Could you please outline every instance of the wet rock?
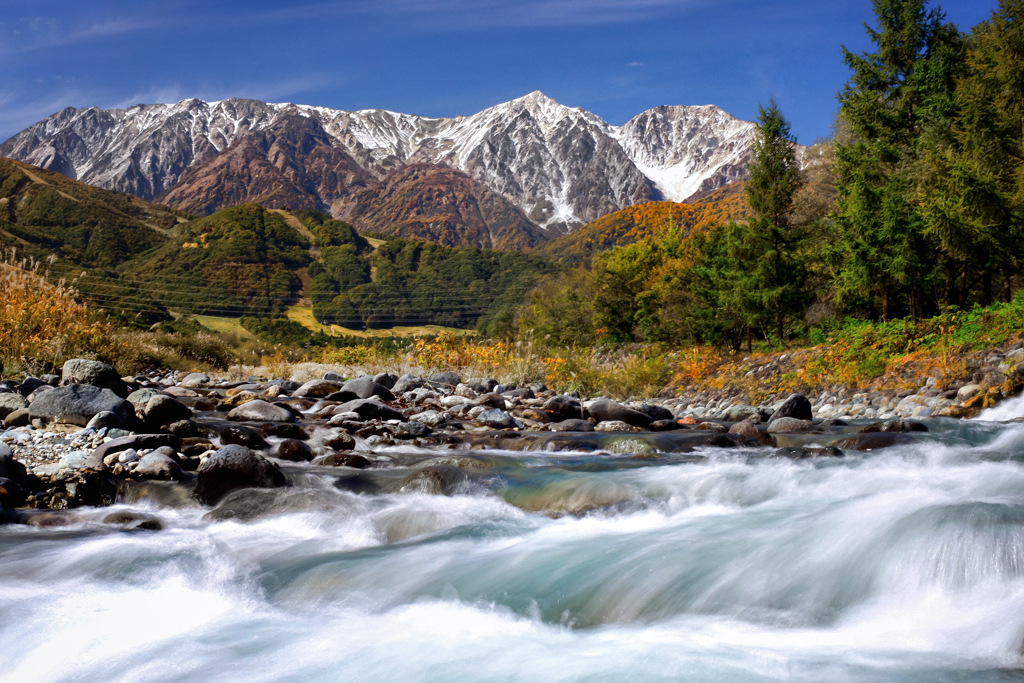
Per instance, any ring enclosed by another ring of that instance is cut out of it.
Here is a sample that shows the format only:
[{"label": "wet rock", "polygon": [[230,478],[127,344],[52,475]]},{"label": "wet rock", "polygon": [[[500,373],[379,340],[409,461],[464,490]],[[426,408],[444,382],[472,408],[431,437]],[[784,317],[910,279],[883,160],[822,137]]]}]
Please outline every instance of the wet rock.
[{"label": "wet rock", "polygon": [[796,459],[804,459],[826,457],[842,457],[844,455],[840,449],[834,447],[816,448],[790,447],[777,449],[771,456],[775,458]]},{"label": "wet rock", "polygon": [[168,424],[165,428],[168,432],[181,438],[200,437],[208,436],[211,432],[209,428],[200,425],[192,420],[184,420]]},{"label": "wet rock", "polygon": [[354,392],[343,390],[339,390],[324,397],[324,400],[342,403],[348,402],[359,398]]},{"label": "wet rock", "polygon": [[121,527],[127,530],[152,531],[159,531],[164,528],[163,524],[159,519],[154,516],[130,510],[118,510],[107,515],[103,518],[102,523]]},{"label": "wet rock", "polygon": [[139,460],[138,465],[132,472],[137,476],[143,478],[181,481],[185,476],[184,472],[176,460],[165,453],[155,451],[145,455]]},{"label": "wet rock", "polygon": [[357,399],[343,404],[338,408],[338,412],[355,412],[365,419],[389,420],[393,419],[404,420],[402,413],[385,405],[376,399]]},{"label": "wet rock", "polygon": [[615,421],[624,422],[630,425],[643,428],[649,426],[653,420],[645,414],[621,404],[607,399],[597,399],[586,406],[590,415],[600,422],[608,422]]},{"label": "wet rock", "polygon": [[233,425],[222,428],[219,434],[220,440],[225,444],[238,445],[257,450],[265,450],[269,448],[269,445],[260,433],[249,427],[242,425]]},{"label": "wet rock", "polygon": [[89,385],[72,384],[50,389],[36,398],[29,407],[29,415],[31,419],[40,419],[46,422],[59,422],[86,426],[95,414],[105,411],[113,412],[120,421],[120,426],[126,428],[134,426],[136,421],[134,409],[131,404],[108,389]]},{"label": "wet rock", "polygon": [[351,453],[331,453],[317,458],[311,463],[318,466],[347,467],[357,469],[366,469],[370,467],[372,463],[369,459],[362,455]]},{"label": "wet rock", "polygon": [[775,445],[775,440],[771,435],[761,430],[750,419],[735,423],[731,426],[728,433],[740,435],[761,446],[770,446]]},{"label": "wet rock", "polygon": [[405,439],[423,437],[432,433],[432,429],[422,422],[409,420],[408,422],[402,422],[392,428],[392,432],[395,437]]},{"label": "wet rock", "polygon": [[553,423],[546,425],[546,429],[558,432],[568,431],[585,432],[590,432],[595,431],[594,424],[587,420],[579,419],[568,419]]},{"label": "wet rock", "polygon": [[773,422],[775,419],[786,417],[809,421],[812,420],[812,407],[810,402],[804,395],[795,393],[788,398],[783,403],[770,417],[769,422]]},{"label": "wet rock", "polygon": [[83,359],[70,359],[63,364],[61,385],[89,385],[110,390],[120,398],[126,398],[130,393],[127,385],[113,367],[99,361]]},{"label": "wet rock", "polygon": [[324,446],[332,449],[336,451],[345,451],[350,450],[355,447],[356,443],[354,437],[350,434],[341,430],[334,430],[334,432],[324,436],[323,441]]},{"label": "wet rock", "polygon": [[477,396],[473,403],[479,406],[486,406],[500,410],[508,410],[508,404],[505,398],[497,394],[491,393],[485,393],[485,394]]},{"label": "wet rock", "polygon": [[290,439],[307,440],[309,436],[300,424],[293,422],[271,422],[264,423],[262,427],[266,435],[281,438]]},{"label": "wet rock", "polygon": [[274,453],[274,457],[283,460],[296,462],[311,461],[315,456],[314,451],[309,445],[302,441],[294,439],[285,439],[279,443]]},{"label": "wet rock", "polygon": [[290,411],[283,407],[269,403],[263,400],[253,400],[238,406],[228,412],[227,419],[235,421],[250,421],[283,422],[289,423],[295,421],[295,417]]},{"label": "wet rock", "polygon": [[327,510],[332,507],[332,499],[323,492],[312,489],[285,489],[246,488],[233,491],[225,496],[214,508],[204,515],[204,519],[210,521],[251,521],[268,516],[306,511],[312,509]]},{"label": "wet rock", "polygon": [[206,505],[214,505],[230,492],[244,488],[274,488],[286,485],[287,481],[283,473],[275,464],[246,447],[238,445],[229,445],[221,448],[205,457],[197,471],[197,478],[193,496],[200,502]]},{"label": "wet rock", "polygon": [[106,457],[111,454],[115,454],[130,449],[140,450],[155,449],[163,447],[168,447],[175,451],[181,449],[182,443],[180,437],[170,434],[134,434],[113,439],[102,444],[92,452],[93,457],[101,461],[105,461]]},{"label": "wet rock", "polygon": [[531,399],[535,398],[534,392],[529,387],[510,389],[499,393],[506,398],[519,399]]},{"label": "wet rock", "polygon": [[871,432],[852,435],[834,442],[833,446],[844,450],[871,451],[894,446],[918,443],[915,438],[905,433],[897,432]]},{"label": "wet rock", "polygon": [[767,431],[771,433],[786,434],[806,433],[813,431],[814,425],[812,421],[808,419],[800,419],[792,417],[777,417],[770,421],[767,427]]},{"label": "wet rock", "polygon": [[654,445],[641,438],[623,437],[608,441],[603,444],[605,450],[611,453],[623,455],[651,455],[655,454],[657,450]]},{"label": "wet rock", "polygon": [[415,492],[436,495],[453,495],[460,492],[469,479],[468,475],[460,468],[448,466],[428,466],[410,474],[400,481],[397,487],[398,491],[409,493]]},{"label": "wet rock", "polygon": [[673,419],[656,420],[649,425],[648,429],[653,432],[675,431],[685,429],[689,427],[680,421],[673,418]]},{"label": "wet rock", "polygon": [[861,431],[862,433],[883,432],[898,432],[902,433],[915,432],[928,432],[929,430],[927,426],[921,422],[913,420],[899,419],[894,419],[866,426]]}]

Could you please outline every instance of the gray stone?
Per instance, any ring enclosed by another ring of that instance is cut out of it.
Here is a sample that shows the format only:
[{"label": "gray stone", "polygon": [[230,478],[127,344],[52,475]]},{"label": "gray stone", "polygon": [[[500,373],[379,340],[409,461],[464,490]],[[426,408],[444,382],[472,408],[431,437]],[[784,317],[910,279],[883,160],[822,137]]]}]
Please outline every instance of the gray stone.
[{"label": "gray stone", "polygon": [[310,380],[302,385],[291,394],[293,397],[318,398],[322,398],[341,390],[343,385],[339,382],[327,380]]},{"label": "gray stone", "polygon": [[274,488],[286,485],[287,481],[283,473],[274,463],[243,446],[227,445],[204,457],[197,471],[197,478],[193,496],[200,502],[206,505],[214,505],[230,492],[244,488]]},{"label": "gray stone", "polygon": [[800,419],[792,417],[777,417],[770,421],[767,427],[767,431],[771,433],[789,434],[796,433],[804,433],[812,431],[814,427],[813,422],[808,419]]},{"label": "gray stone", "polygon": [[421,388],[425,383],[422,379],[406,373],[405,375],[401,376],[390,389],[395,394],[401,394]]},{"label": "gray stone", "polygon": [[562,395],[556,395],[551,397],[542,405],[542,409],[546,411],[551,415],[553,419],[564,421],[574,419],[582,419],[584,415],[583,407],[580,401],[573,397]]},{"label": "gray stone", "polygon": [[476,417],[476,421],[484,425],[497,429],[508,429],[515,428],[522,425],[505,411],[497,409],[486,410]]},{"label": "gray stone", "polygon": [[185,475],[178,462],[166,454],[158,451],[154,451],[141,457],[134,471],[135,475],[143,478],[169,480],[181,480]]},{"label": "gray stone", "polygon": [[194,372],[185,376],[179,383],[179,386],[190,389],[208,386],[211,382],[210,377],[204,373]]},{"label": "gray stone", "polygon": [[384,372],[373,377],[373,381],[382,386],[390,390],[394,387],[399,378],[395,375],[390,373]]},{"label": "gray stone", "polygon": [[428,410],[412,416],[408,419],[433,427],[435,427],[444,423],[446,418],[444,413],[434,410]]},{"label": "gray stone", "polygon": [[461,379],[457,372],[450,371],[437,373],[429,377],[429,383],[443,387],[450,391],[454,390],[455,386],[461,383]]},{"label": "gray stone", "polygon": [[591,432],[595,430],[594,425],[589,420],[578,419],[568,419],[546,425],[546,429],[559,432],[566,431]]},{"label": "gray stone", "polygon": [[181,439],[171,434],[133,434],[111,439],[97,447],[93,452],[93,456],[103,462],[109,454],[119,453],[131,449],[139,450],[154,449],[167,446],[176,451],[180,449],[182,445]]},{"label": "gray stone", "polygon": [[154,394],[144,405],[141,416],[150,428],[161,427],[180,421],[190,419],[193,415],[192,410],[173,397],[162,394]]},{"label": "gray stone", "polygon": [[774,439],[767,433],[757,428],[753,421],[745,421],[734,423],[729,429],[729,433],[740,435],[750,439],[755,443],[759,445],[766,446],[774,445]]},{"label": "gray stone", "polygon": [[374,397],[378,397],[386,401],[394,400],[394,396],[390,390],[367,377],[361,377],[350,380],[343,385],[342,391],[348,391],[354,393],[358,398],[367,399]]},{"label": "gray stone", "polygon": [[90,420],[98,413],[105,411],[113,412],[121,422],[119,426],[127,428],[133,427],[136,421],[134,409],[131,404],[108,389],[89,385],[72,384],[50,389],[36,398],[29,406],[30,419],[40,419],[46,422],[57,422],[87,426]]},{"label": "gray stone", "polygon": [[735,422],[750,421],[759,423],[761,420],[760,411],[754,406],[747,404],[738,404],[729,407],[721,414],[720,419],[730,422]]},{"label": "gray stone", "polygon": [[263,400],[253,400],[233,408],[227,415],[227,419],[235,421],[256,421],[279,422],[294,422],[296,417],[286,408],[269,403]]},{"label": "gray stone", "polygon": [[643,428],[649,426],[653,420],[643,413],[608,399],[598,399],[586,405],[591,416],[600,422],[611,421],[620,421],[634,426]]},{"label": "gray stone", "polygon": [[16,410],[28,407],[28,402],[22,395],[15,393],[0,393],[0,420],[6,419],[8,415]]},{"label": "gray stone", "polygon": [[337,412],[356,412],[365,419],[391,420],[390,419],[404,420],[404,416],[398,411],[385,405],[376,399],[357,399],[340,405]]},{"label": "gray stone", "polygon": [[112,391],[118,396],[123,398],[129,396],[129,390],[127,385],[113,367],[99,361],[83,359],[72,359],[65,362],[63,366],[61,384],[66,385],[80,384],[94,386],[108,389]]},{"label": "gray stone", "polygon": [[812,407],[810,402],[804,395],[794,393],[782,403],[769,419],[770,422],[783,417],[795,418],[799,420],[812,420]]}]

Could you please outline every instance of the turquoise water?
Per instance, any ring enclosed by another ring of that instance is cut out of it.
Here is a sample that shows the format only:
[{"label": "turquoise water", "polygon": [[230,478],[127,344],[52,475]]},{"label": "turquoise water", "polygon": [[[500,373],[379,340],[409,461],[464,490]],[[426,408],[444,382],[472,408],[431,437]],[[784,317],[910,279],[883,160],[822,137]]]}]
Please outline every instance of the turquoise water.
[{"label": "turquoise water", "polygon": [[[385,450],[401,467],[365,474],[359,494],[332,469],[291,469],[294,486],[263,516],[248,522],[209,520],[198,507],[160,505],[153,496],[114,508],[156,516],[165,530],[128,532],[101,523],[112,509],[79,511],[73,525],[53,528],[0,527],[0,679],[14,681],[308,681],[367,680],[637,681],[1005,681],[1024,678],[1024,424],[934,421],[921,443],[838,459],[790,461],[771,458],[772,449],[697,448],[688,452],[605,453],[537,450]],[[391,483],[440,455],[475,459],[450,495],[384,492]]]}]

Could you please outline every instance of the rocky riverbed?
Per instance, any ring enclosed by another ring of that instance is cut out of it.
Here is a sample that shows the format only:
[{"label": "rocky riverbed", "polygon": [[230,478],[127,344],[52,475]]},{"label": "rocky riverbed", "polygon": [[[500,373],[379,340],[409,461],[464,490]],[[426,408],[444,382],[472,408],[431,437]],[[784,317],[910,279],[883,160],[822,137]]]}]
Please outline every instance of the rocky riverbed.
[{"label": "rocky riverbed", "polygon": [[[345,475],[338,484],[356,489],[449,493],[485,474],[487,467],[471,457],[474,450],[605,452],[642,458],[655,453],[687,453],[703,446],[726,448],[774,446],[777,458],[842,457],[845,451],[868,451],[912,442],[929,427],[914,418],[969,414],[990,391],[976,384],[940,393],[927,386],[905,396],[880,393],[795,395],[760,405],[750,405],[730,396],[699,401],[683,397],[624,403],[606,398],[556,394],[542,384],[519,387],[443,372],[424,377],[390,374],[345,378],[331,371],[311,381],[271,380],[228,381],[200,373],[154,373],[124,379],[103,363],[79,359],[67,361],[61,374],[0,383],[0,498],[8,521],[55,522],[32,511],[108,505],[155,490],[145,482],[165,482],[200,504],[213,507],[237,490],[284,487],[305,469],[334,468]],[[404,455],[399,446],[453,452],[451,457]],[[1020,347],[995,360],[1012,364],[1024,357]]]}]

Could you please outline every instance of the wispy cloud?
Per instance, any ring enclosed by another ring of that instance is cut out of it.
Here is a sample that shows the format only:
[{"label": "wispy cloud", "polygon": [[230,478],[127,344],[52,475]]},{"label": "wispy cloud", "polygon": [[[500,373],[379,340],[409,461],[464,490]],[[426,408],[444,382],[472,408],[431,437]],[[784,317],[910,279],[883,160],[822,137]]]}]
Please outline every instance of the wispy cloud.
[{"label": "wispy cloud", "polygon": [[707,0],[358,0],[344,3],[330,2],[311,3],[274,10],[263,15],[267,19],[286,20],[298,20],[328,17],[352,16],[357,14],[384,15],[396,18],[412,18],[433,29],[444,27],[452,28],[509,26],[522,27],[561,26],[634,22],[649,19],[676,10],[690,8]]},{"label": "wispy cloud", "polygon": [[0,25],[0,55],[10,55],[69,46],[136,33],[168,28],[180,25],[187,20],[180,15],[166,14],[163,9],[155,13],[130,15],[98,19],[82,19],[72,16],[64,16],[59,19],[51,17],[27,17],[15,24]]}]

